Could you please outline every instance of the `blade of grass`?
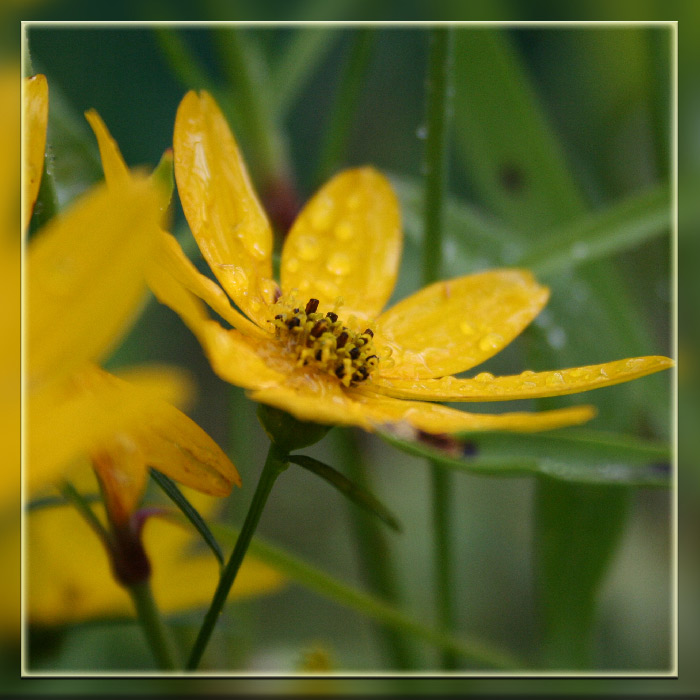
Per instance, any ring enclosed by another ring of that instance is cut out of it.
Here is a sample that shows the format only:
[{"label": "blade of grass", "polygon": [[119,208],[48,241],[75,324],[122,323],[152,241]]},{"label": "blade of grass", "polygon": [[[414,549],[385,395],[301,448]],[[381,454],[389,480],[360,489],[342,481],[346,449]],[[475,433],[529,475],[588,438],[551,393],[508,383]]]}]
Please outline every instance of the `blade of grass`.
[{"label": "blade of grass", "polygon": [[202,517],[182,493],[171,479],[155,469],[151,469],[151,475],[154,480],[163,491],[180,510],[187,519],[195,528],[214,555],[220,565],[224,565],[224,555],[216,539]]},{"label": "blade of grass", "polygon": [[315,474],[330,484],[344,496],[357,505],[377,517],[394,530],[401,531],[401,526],[396,518],[385,505],[371,493],[360,485],[352,482],[342,474],[331,467],[309,456],[301,455],[289,455],[289,461]]},{"label": "blade of grass", "polygon": [[[526,668],[526,664],[508,652],[474,638],[456,637],[441,629],[431,627],[414,619],[402,611],[379,599],[338,580],[304,561],[256,537],[252,540],[249,551],[258,559],[279,571],[288,578],[323,597],[356,611],[390,628],[456,654],[482,667],[514,670]],[[239,531],[229,526],[217,524],[211,527],[221,542],[232,545],[237,539]]]}]

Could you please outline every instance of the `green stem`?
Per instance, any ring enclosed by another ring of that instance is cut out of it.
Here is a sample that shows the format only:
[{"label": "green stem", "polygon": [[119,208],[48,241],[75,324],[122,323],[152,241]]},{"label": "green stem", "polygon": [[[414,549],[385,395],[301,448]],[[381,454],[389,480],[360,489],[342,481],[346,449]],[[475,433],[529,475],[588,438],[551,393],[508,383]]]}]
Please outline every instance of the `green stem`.
[{"label": "green stem", "polygon": [[154,656],[159,670],[173,670],[177,668],[173,651],[164,625],[151,590],[150,582],[148,580],[126,587],[136,608],[137,615]]},{"label": "green stem", "polygon": [[[350,507],[350,515],[362,570],[370,590],[392,605],[396,605],[400,598],[398,583],[388,546],[375,516],[360,511],[354,507]],[[337,429],[336,433],[344,460],[345,469],[350,479],[364,489],[371,491],[370,479],[364,464],[356,436],[348,429]],[[415,668],[411,647],[399,631],[382,625],[380,629],[385,647],[395,668],[401,670]]]},{"label": "green stem", "polygon": [[275,445],[271,443],[265,464],[238,539],[229,560],[222,571],[219,583],[196,640],[187,665],[189,671],[197,668],[234,582],[259,521],[272,487],[280,473],[288,467],[288,454]]},{"label": "green stem", "polygon": [[65,500],[71,503],[78,511],[83,518],[104,544],[108,546],[110,541],[110,536],[107,530],[93,511],[88,500],[69,482],[65,481],[61,487],[61,492]]},{"label": "green stem", "polygon": [[321,147],[314,183],[318,185],[325,181],[332,173],[345,153],[355,112],[357,96],[371,56],[375,33],[374,29],[363,29],[357,31],[340,83]]},{"label": "green stem", "polygon": [[[426,168],[423,261],[423,278],[425,284],[434,283],[440,276],[444,209],[447,180],[448,154],[448,120],[450,109],[450,86],[453,38],[451,29],[440,28],[432,31],[429,58],[427,92],[427,137],[425,157]],[[450,581],[453,560],[449,535],[452,511],[450,504],[450,475],[438,464],[431,462],[435,571],[434,576],[437,614],[440,625],[448,631],[454,628],[455,614]],[[457,660],[454,654],[446,651],[442,655],[442,665],[444,669],[456,668]]]}]

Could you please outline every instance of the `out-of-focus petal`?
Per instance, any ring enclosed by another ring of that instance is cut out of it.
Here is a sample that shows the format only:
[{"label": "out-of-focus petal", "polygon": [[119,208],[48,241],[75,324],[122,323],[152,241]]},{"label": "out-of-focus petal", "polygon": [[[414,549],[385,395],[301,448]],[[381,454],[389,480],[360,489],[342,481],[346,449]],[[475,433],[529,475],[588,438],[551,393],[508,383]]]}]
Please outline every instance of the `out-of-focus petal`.
[{"label": "out-of-focus petal", "polygon": [[29,494],[49,484],[60,475],[67,464],[110,440],[116,435],[144,424],[153,416],[161,402],[182,403],[189,392],[189,384],[180,373],[162,370],[143,372],[129,384],[94,367],[90,367],[74,375],[70,382],[52,385],[36,395],[28,395],[27,410],[26,482]]},{"label": "out-of-focus petal", "polygon": [[[29,623],[53,625],[83,621],[95,618],[121,616],[133,618],[133,605],[126,591],[114,581],[106,553],[100,541],[73,508],[51,508],[32,512],[27,519],[27,613]],[[153,517],[148,519],[144,528],[144,544],[152,565],[152,586],[158,607],[166,614],[208,606],[217,585],[219,574],[218,564],[209,551],[192,552],[192,546],[196,537],[190,529],[164,518]],[[275,592],[284,584],[284,579],[278,572],[252,557],[246,557],[231,593],[232,600]]]},{"label": "out-of-focus petal", "polygon": [[45,76],[40,74],[25,79],[23,100],[25,137],[24,188],[24,198],[22,223],[24,231],[28,226],[40,187],[43,169],[48,119],[48,85]]},{"label": "out-of-focus petal", "polygon": [[516,269],[500,269],[435,283],[401,301],[380,316],[375,327],[375,343],[378,347],[387,346],[393,351],[394,366],[378,369],[377,376],[405,379],[433,378],[460,372],[482,363],[505,347],[528,325],[544,306],[548,298],[548,290],[537,283],[528,271]]},{"label": "out-of-focus petal", "polygon": [[[343,298],[342,316],[347,325],[363,328],[379,314],[393,291],[401,255],[402,237],[398,202],[389,181],[370,166],[341,172],[324,185],[306,205],[296,220],[285,241],[281,264],[281,285],[284,295],[294,292],[302,303],[313,297],[319,299],[321,308],[332,308],[338,296]],[[358,318],[355,324],[348,320],[353,314]]]},{"label": "out-of-focus petal", "polygon": [[33,391],[42,383],[61,379],[91,360],[96,360],[107,353],[132,320],[145,291],[145,267],[153,252],[158,230],[158,199],[153,186],[140,178],[127,183],[117,190],[108,190],[101,185],[82,198],[65,213],[53,218],[30,244],[27,259],[27,307],[28,391]]},{"label": "out-of-focus petal", "polygon": [[91,109],[85,112],[85,116],[91,127],[97,139],[105,180],[109,186],[119,186],[127,182],[131,176],[117,144],[109,132],[104,122],[96,110]]},{"label": "out-of-focus petal", "polygon": [[219,281],[241,310],[262,326],[268,318],[267,305],[274,302],[277,286],[272,277],[272,235],[270,225],[256,195],[235,140],[222,113],[211,96],[203,91],[199,95],[191,90],[183,99],[178,108],[173,139],[176,181],[182,206],[194,236],[205,258]]},{"label": "out-of-focus petal", "polygon": [[474,431],[500,430],[524,432],[541,431],[584,423],[594,417],[595,409],[590,406],[579,406],[532,413],[518,412],[498,414],[476,414],[458,410],[432,403],[409,401],[367,394],[355,396],[356,400],[366,408],[368,415],[372,417],[376,427],[383,425],[389,428],[393,427],[400,432],[402,423],[421,431],[434,434],[456,433]]},{"label": "out-of-focus petal", "polygon": [[631,358],[595,365],[552,371],[537,372],[527,371],[519,375],[495,377],[488,373],[481,373],[474,378],[464,379],[449,376],[438,379],[408,380],[379,377],[370,389],[398,398],[415,399],[433,401],[494,401],[545,397],[576,393],[629,381],[673,366],[673,360],[660,356]]}]

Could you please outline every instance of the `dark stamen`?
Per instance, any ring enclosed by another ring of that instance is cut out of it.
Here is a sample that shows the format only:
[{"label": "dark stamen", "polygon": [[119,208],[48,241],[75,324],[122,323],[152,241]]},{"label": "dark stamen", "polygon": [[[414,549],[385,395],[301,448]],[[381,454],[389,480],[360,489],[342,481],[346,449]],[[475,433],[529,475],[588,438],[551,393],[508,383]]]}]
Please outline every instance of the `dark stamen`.
[{"label": "dark stamen", "polygon": [[322,359],[322,350],[320,349],[318,350],[317,350],[315,354],[315,358],[317,361],[321,361]]},{"label": "dark stamen", "polygon": [[283,314],[279,314],[275,316],[276,321],[277,320],[282,320],[284,319],[284,315]]},{"label": "dark stamen", "polygon": [[358,347],[354,347],[350,352],[349,355],[352,360],[356,360],[359,356],[361,351]]},{"label": "dark stamen", "polygon": [[308,302],[305,308],[306,315],[316,312],[319,304],[319,300],[312,298]]},{"label": "dark stamen", "polygon": [[334,324],[338,319],[338,315],[333,312],[328,312],[326,315],[327,319],[328,317]]},{"label": "dark stamen", "polygon": [[372,330],[368,328],[364,331],[364,335],[369,335],[372,339],[374,335],[374,334]]},{"label": "dark stamen", "polygon": [[343,331],[337,338],[336,344],[336,348],[340,349],[341,348],[345,345],[349,337],[347,332]]},{"label": "dark stamen", "polygon": [[310,335],[314,337],[320,337],[327,328],[327,323],[323,319],[316,322],[316,323],[310,331]]},{"label": "dark stamen", "polygon": [[338,378],[341,379],[345,376],[345,367],[342,365],[336,369],[335,373]]},{"label": "dark stamen", "polygon": [[295,308],[294,310],[293,308],[293,313],[295,313],[295,314],[300,312],[300,309],[299,308]]},{"label": "dark stamen", "polygon": [[286,322],[286,324],[290,329],[299,326],[301,322],[299,318],[295,316],[290,319],[290,320]]}]

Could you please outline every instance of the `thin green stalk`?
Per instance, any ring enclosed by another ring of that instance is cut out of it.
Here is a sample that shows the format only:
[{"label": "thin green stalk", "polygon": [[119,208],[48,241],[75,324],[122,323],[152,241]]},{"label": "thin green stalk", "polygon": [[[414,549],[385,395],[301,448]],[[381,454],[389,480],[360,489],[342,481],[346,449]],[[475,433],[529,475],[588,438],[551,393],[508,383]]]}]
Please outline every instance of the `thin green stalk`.
[{"label": "thin green stalk", "polygon": [[152,593],[150,582],[148,580],[126,587],[136,608],[138,618],[143,629],[158,666],[159,670],[175,670],[177,667],[173,650],[167,633]]},{"label": "thin green stalk", "polygon": [[[423,278],[425,285],[434,282],[440,278],[443,223],[444,218],[448,160],[448,125],[450,109],[450,88],[452,53],[452,30],[448,28],[432,29],[427,82],[427,136],[425,158],[426,167],[423,258]],[[455,627],[455,614],[450,581],[453,562],[449,533],[452,517],[450,501],[451,490],[449,473],[434,461],[431,466],[435,570],[434,576],[437,614],[440,625],[448,631]],[[442,655],[442,666],[446,669],[456,668],[457,660],[454,654],[446,651]]]},{"label": "thin green stalk", "polygon": [[[398,583],[390,552],[376,517],[351,506],[350,513],[352,526],[363,573],[370,590],[387,602],[395,606],[401,601]],[[356,436],[348,429],[337,429],[336,434],[345,468],[350,479],[361,487],[371,491],[370,479],[364,464]],[[399,630],[383,625],[379,627],[385,648],[395,668],[401,670],[416,668],[411,648]]]},{"label": "thin green stalk", "polygon": [[61,492],[66,501],[70,502],[78,511],[83,518],[99,538],[108,546],[110,539],[110,535],[102,523],[93,511],[88,501],[71,483],[66,481],[61,488]]},{"label": "thin green stalk", "polygon": [[231,555],[221,574],[219,583],[192,650],[187,666],[187,670],[194,670],[198,666],[236,577],[259,521],[272,487],[280,473],[288,467],[287,459],[288,455],[273,443],[271,443],[265,464],[238,539]]},{"label": "thin green stalk", "polygon": [[315,186],[322,183],[330,176],[345,153],[357,104],[357,97],[370,60],[375,37],[375,30],[370,28],[358,30],[352,44],[347,62],[342,75],[323,140],[314,181]]}]

